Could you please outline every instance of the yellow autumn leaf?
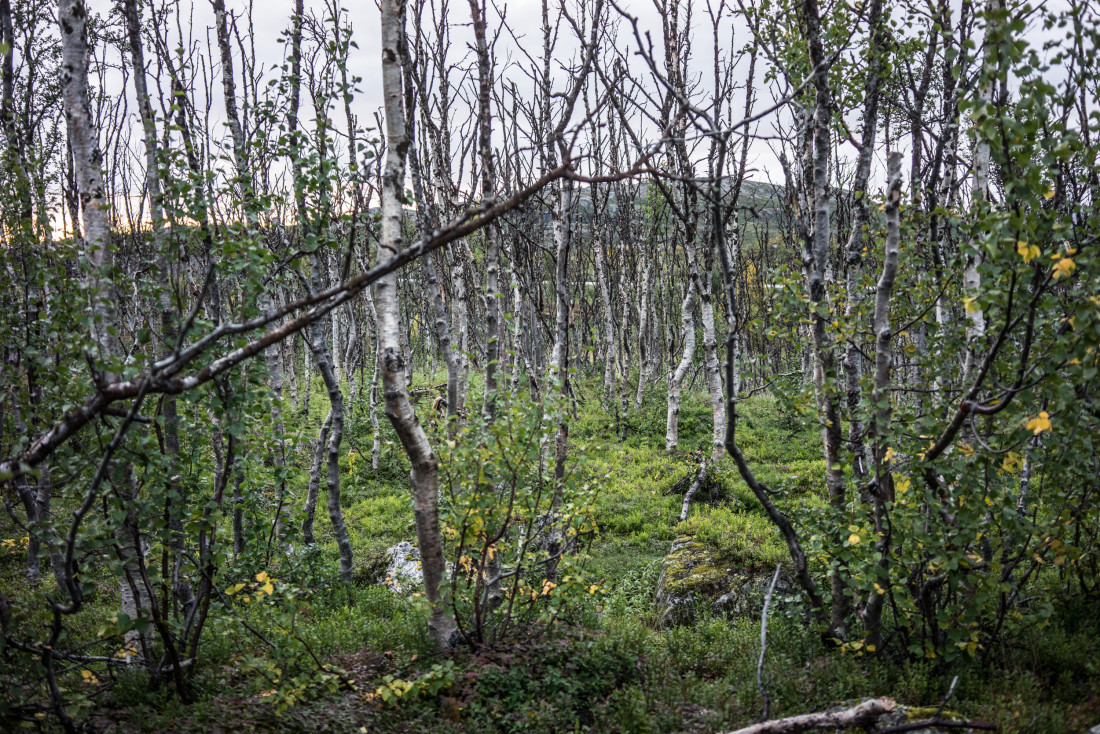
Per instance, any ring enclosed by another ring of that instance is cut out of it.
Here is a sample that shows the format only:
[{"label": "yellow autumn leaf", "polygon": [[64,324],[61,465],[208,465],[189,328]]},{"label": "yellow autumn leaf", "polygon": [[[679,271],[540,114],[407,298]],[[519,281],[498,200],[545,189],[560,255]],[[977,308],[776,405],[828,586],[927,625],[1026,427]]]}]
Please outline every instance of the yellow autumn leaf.
[{"label": "yellow autumn leaf", "polygon": [[1032,435],[1038,435],[1042,432],[1052,430],[1052,425],[1047,411],[1042,411],[1037,417],[1032,419],[1026,424],[1026,428],[1034,433]]},{"label": "yellow autumn leaf", "polygon": [[853,533],[849,536],[848,541],[850,545],[856,545],[860,543],[862,538],[857,534]]},{"label": "yellow autumn leaf", "polygon": [[273,594],[274,588],[273,584],[270,582],[266,582],[262,588],[265,593],[269,595]]},{"label": "yellow autumn leaf", "polygon": [[262,571],[255,575],[256,581],[260,582],[264,582],[268,580],[269,576],[266,571]]},{"label": "yellow autumn leaf", "polygon": [[1054,197],[1055,194],[1055,190],[1052,186],[1047,192],[1043,194],[1044,199],[1048,200]]},{"label": "yellow autumn leaf", "polygon": [[1024,241],[1017,241],[1017,251],[1023,259],[1025,263],[1029,263],[1034,258],[1040,257],[1041,253],[1038,247],[1034,245],[1030,245]]},{"label": "yellow autumn leaf", "polygon": [[979,311],[980,307],[975,303],[977,297],[969,297],[963,299],[964,306],[967,313],[975,313]]},{"label": "yellow autumn leaf", "polygon": [[1062,257],[1054,266],[1054,274],[1053,276],[1055,280],[1065,277],[1069,277],[1075,269],[1076,265],[1072,259],[1068,257]]}]

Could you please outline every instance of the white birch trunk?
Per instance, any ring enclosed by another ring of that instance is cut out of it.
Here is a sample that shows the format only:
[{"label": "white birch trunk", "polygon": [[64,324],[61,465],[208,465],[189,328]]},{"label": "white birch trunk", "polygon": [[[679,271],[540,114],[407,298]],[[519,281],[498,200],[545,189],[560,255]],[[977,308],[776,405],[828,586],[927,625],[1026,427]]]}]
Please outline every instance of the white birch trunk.
[{"label": "white birch trunk", "polygon": [[[431,608],[430,631],[437,648],[448,649],[453,645],[456,627],[454,619],[447,612],[447,602],[440,589],[445,567],[438,512],[438,463],[427,437],[419,423],[408,397],[404,380],[404,360],[400,345],[400,327],[395,274],[389,274],[376,282],[376,304],[379,320],[380,366],[383,378],[386,412],[412,465],[411,477],[415,520],[427,601]],[[405,161],[408,145],[404,122],[402,73],[404,30],[404,3],[400,0],[383,0],[381,8],[382,28],[382,76],[385,110],[386,140],[386,158],[382,186],[382,214],[379,256],[382,260],[396,255],[403,245],[401,232]]]},{"label": "white birch trunk", "polygon": [[713,424],[711,457],[713,462],[718,462],[725,455],[725,405],[720,364],[718,359],[713,302],[711,295],[710,272],[703,277],[697,275],[694,279],[700,300],[700,309],[703,332],[704,367],[707,386],[712,408]]},{"label": "white birch trunk", "polygon": [[109,208],[101,172],[102,158],[98,134],[94,127],[90,104],[88,78],[87,11],[83,0],[58,0],[58,17],[62,39],[61,70],[61,91],[68,127],[68,137],[72,152],[73,171],[83,215],[83,252],[90,266],[89,280],[92,315],[91,340],[95,346],[102,382],[113,379],[112,371],[108,365],[115,353],[115,340],[111,333],[113,314],[110,305],[111,284],[105,272],[111,265],[109,225]]},{"label": "white birch trunk", "polygon": [[598,283],[600,299],[600,310],[603,335],[603,354],[604,364],[603,385],[606,398],[614,399],[617,388],[617,365],[618,359],[617,340],[610,291],[608,268],[603,240],[598,234],[594,234],[594,242]]},{"label": "white birch trunk", "polygon": [[[968,389],[968,385],[979,360],[980,341],[984,338],[986,325],[983,311],[977,301],[981,288],[981,278],[979,270],[983,261],[983,256],[980,243],[972,240],[969,244],[963,277],[964,307],[968,323],[966,332],[967,350],[963,375],[963,390]],[[989,201],[990,144],[979,134],[975,145],[973,202],[978,211]],[[996,72],[997,57],[992,49],[985,49],[984,74],[991,76]],[[993,104],[994,83],[990,81],[980,89],[980,103],[984,105]],[[1004,9],[1003,0],[987,0],[987,13],[993,13]],[[986,26],[987,41],[992,26]]]},{"label": "white birch trunk", "polygon": [[696,344],[696,339],[694,315],[695,289],[689,284],[685,291],[685,295],[681,305],[681,333],[684,345],[681,360],[669,378],[667,402],[666,435],[665,443],[666,451],[670,452],[678,448],[678,421],[680,406],[682,383],[693,362]]},{"label": "white birch trunk", "polygon": [[[888,585],[891,530],[888,513],[894,499],[894,486],[887,444],[892,412],[890,391],[891,379],[893,333],[890,320],[890,309],[898,266],[900,243],[901,154],[895,151],[889,154],[888,165],[889,190],[886,205],[887,232],[883,267],[876,290],[873,330],[875,337],[875,368],[871,401],[874,408],[874,447],[873,454],[876,484],[873,502],[873,514],[876,538],[875,550],[880,559],[878,577],[884,585]],[[867,644],[880,648],[882,644],[881,616],[885,595],[873,588],[868,597],[864,615],[864,623],[867,635]]]},{"label": "white birch trunk", "polygon": [[655,346],[652,336],[651,315],[651,308],[653,281],[653,258],[647,258],[644,268],[639,298],[639,325],[638,340],[639,362],[639,374],[638,383],[633,405],[634,412],[641,408],[644,398],[646,388],[654,371],[654,358],[652,351]]}]

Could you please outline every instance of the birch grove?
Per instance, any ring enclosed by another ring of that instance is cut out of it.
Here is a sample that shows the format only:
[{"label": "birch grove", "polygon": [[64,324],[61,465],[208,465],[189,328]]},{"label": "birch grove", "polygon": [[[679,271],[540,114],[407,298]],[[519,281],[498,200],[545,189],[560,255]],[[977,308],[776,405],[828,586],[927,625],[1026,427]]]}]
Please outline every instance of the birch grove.
[{"label": "birch grove", "polygon": [[[74,684],[132,669],[189,704],[215,631],[239,622],[269,656],[301,643],[303,659],[336,687],[352,685],[303,641],[295,614],[258,611],[372,585],[415,596],[419,623],[435,654],[453,656],[607,613],[595,590],[622,580],[585,577],[593,550],[636,518],[669,515],[662,541],[737,533],[708,525],[716,501],[763,518],[782,559],[785,598],[829,651],[917,661],[981,654],[1038,620],[1057,589],[1096,594],[1095,382],[1100,328],[1096,8],[1084,3],[1035,8],[1003,1],[733,2],[562,0],[519,5],[468,0],[385,0],[375,9],[299,0],[263,8],[244,2],[0,0],[1,267],[0,476],[5,505],[0,624],[13,699],[0,722],[48,720],[78,732],[97,704]],[[600,488],[624,480],[637,453],[655,449],[664,464],[626,509],[601,504]],[[769,469],[773,451],[756,438],[759,404],[782,422],[784,450],[812,431],[813,451]],[[380,487],[399,489],[404,523],[379,519],[389,500]],[[261,671],[279,691],[293,668],[282,659]],[[685,493],[662,511],[664,490]]]}]

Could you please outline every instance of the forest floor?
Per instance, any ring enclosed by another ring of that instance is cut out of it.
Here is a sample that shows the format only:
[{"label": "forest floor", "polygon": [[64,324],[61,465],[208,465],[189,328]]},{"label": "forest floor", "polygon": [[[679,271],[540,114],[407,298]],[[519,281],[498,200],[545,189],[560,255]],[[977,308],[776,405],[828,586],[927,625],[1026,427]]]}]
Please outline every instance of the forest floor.
[{"label": "forest floor", "polygon": [[[592,475],[609,474],[595,507],[599,532],[585,552],[584,572],[607,589],[596,604],[582,605],[550,634],[530,635],[475,651],[461,650],[446,661],[432,653],[423,606],[378,584],[388,547],[414,537],[406,475],[396,443],[386,442],[379,472],[369,469],[370,427],[363,415],[351,420],[349,434],[360,457],[349,458],[342,499],[356,554],[356,583],[349,587],[331,583],[311,589],[306,614],[279,617],[277,594],[266,604],[210,619],[194,681],[197,704],[181,705],[168,689],[151,690],[141,674],[124,675],[105,686],[89,712],[91,728],[98,731],[505,732],[721,732],[757,721],[763,705],[755,676],[760,649],[760,618],[726,618],[702,613],[694,625],[665,628],[658,624],[655,597],[662,561],[676,537],[687,534],[770,569],[786,552],[756,501],[727,462],[715,469],[720,492],[695,504],[686,523],[677,522],[682,498],[668,490],[698,467],[688,450],[704,449],[709,439],[709,408],[699,392],[686,394],[681,414],[681,452],[670,455],[663,450],[664,406],[656,395],[630,421],[625,442],[596,396],[599,385],[587,384],[571,434],[572,446],[585,450]],[[959,681],[949,708],[964,716],[998,725],[1003,731],[1076,733],[1100,722],[1100,619],[1093,608],[1060,608],[1045,629],[1024,630],[999,649],[947,666],[936,660],[900,661],[829,650],[797,615],[779,610],[770,618],[765,669],[772,717],[815,711],[865,696],[888,696],[913,707],[939,705],[954,675]],[[810,503],[820,502],[822,469],[818,433],[763,396],[742,405],[738,436],[763,478]],[[322,548],[317,578],[334,577],[336,552],[323,514],[317,520]],[[258,629],[280,629],[295,653],[274,653],[249,632],[245,622]],[[395,704],[374,695],[379,687],[416,681]],[[325,401],[318,391],[304,426],[319,426]],[[115,603],[104,598],[99,616],[108,616]]]}]

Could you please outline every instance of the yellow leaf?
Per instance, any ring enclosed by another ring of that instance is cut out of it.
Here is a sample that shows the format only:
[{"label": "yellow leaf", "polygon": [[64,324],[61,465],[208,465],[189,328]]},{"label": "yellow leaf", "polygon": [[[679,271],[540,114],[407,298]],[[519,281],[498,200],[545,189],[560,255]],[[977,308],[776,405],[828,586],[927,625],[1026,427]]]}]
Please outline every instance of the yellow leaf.
[{"label": "yellow leaf", "polygon": [[976,297],[968,297],[963,300],[964,306],[967,313],[975,313],[979,311],[980,307],[975,304]]},{"label": "yellow leaf", "polygon": [[896,455],[892,447],[888,447],[886,451],[884,456],[884,460],[889,461]]},{"label": "yellow leaf", "polygon": [[1037,417],[1032,419],[1026,424],[1026,428],[1032,431],[1034,435],[1038,435],[1042,432],[1052,430],[1052,425],[1048,414],[1046,411],[1042,411]]},{"label": "yellow leaf", "polygon": [[1017,241],[1017,251],[1023,259],[1025,263],[1029,263],[1033,259],[1040,256],[1041,253],[1038,247],[1034,245],[1030,245],[1026,242],[1022,241]]},{"label": "yellow leaf", "polygon": [[1069,277],[1075,269],[1076,266],[1073,260],[1068,257],[1063,257],[1054,266],[1054,274],[1053,276],[1055,280],[1065,277]]},{"label": "yellow leaf", "polygon": [[875,645],[870,644],[865,647],[866,651],[871,653],[875,652],[877,648],[876,647]]},{"label": "yellow leaf", "polygon": [[1055,190],[1052,186],[1047,192],[1043,194],[1044,199],[1048,200],[1054,197],[1055,194]]},{"label": "yellow leaf", "polygon": [[269,595],[273,594],[274,588],[271,582],[266,582],[262,588],[265,593]]},{"label": "yellow leaf", "polygon": [[230,596],[239,592],[245,587],[245,583],[239,583],[225,590],[225,594]]},{"label": "yellow leaf", "polygon": [[255,575],[256,581],[263,582],[268,580],[269,576],[266,571],[262,571]]},{"label": "yellow leaf", "polygon": [[860,543],[862,538],[857,534],[853,533],[849,536],[848,541],[850,545],[856,545]]}]

